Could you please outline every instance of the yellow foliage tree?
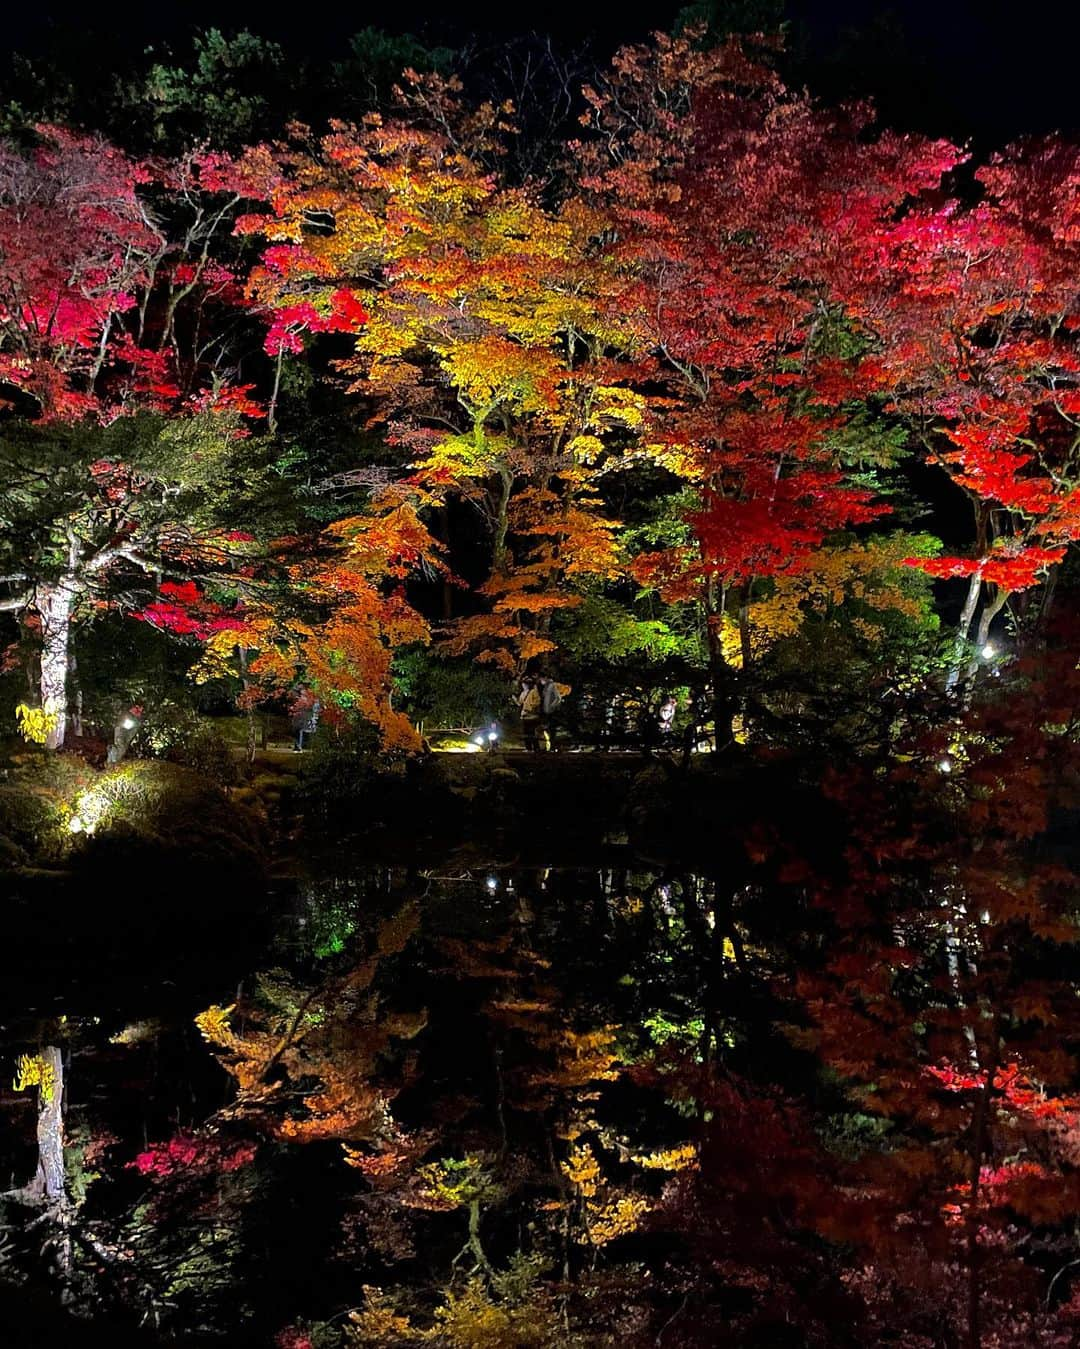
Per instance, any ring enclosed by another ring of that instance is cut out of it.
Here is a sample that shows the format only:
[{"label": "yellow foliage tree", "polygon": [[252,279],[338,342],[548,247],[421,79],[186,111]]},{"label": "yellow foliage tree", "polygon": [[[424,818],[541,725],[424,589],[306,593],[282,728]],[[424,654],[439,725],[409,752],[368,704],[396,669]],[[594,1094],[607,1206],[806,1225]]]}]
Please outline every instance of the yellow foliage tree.
[{"label": "yellow foliage tree", "polygon": [[411,454],[412,479],[431,504],[452,496],[470,502],[484,519],[490,538],[490,572],[480,590],[488,611],[448,626],[447,648],[512,671],[553,647],[551,615],[580,602],[573,586],[580,579],[620,575],[624,561],[596,490],[598,477],[619,464],[628,441],[642,425],[644,402],[628,385],[621,361],[637,338],[616,298],[619,289],[598,243],[608,222],[578,198],[549,209],[533,190],[500,186],[484,165],[504,118],[499,109],[463,110],[452,84],[417,78],[404,93],[422,120],[369,118],[360,128],[337,125],[313,154],[301,149],[282,156],[284,184],[269,215],[248,223],[272,245],[250,283],[255,300],[277,315],[341,312],[345,296],[364,313],[355,321],[355,354],[339,364],[355,392],[374,403],[371,423],[387,427],[392,441]]}]

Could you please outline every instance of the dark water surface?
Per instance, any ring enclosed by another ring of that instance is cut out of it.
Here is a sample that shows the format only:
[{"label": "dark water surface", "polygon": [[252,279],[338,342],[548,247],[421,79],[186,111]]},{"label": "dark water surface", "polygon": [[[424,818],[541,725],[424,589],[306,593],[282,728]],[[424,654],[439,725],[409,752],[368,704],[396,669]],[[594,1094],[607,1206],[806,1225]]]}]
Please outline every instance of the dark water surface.
[{"label": "dark water surface", "polygon": [[472,847],[439,856],[403,846],[379,864],[349,843],[284,865],[266,893],[209,877],[200,894],[124,872],[108,901],[38,875],[9,910],[9,958],[0,996],[4,1073],[0,1097],[0,1344],[216,1344],[284,1349],[545,1349],[617,1345],[944,1349],[1080,1344],[1075,1224],[1080,1210],[1080,1021],[1075,866],[1014,796],[961,831],[954,797],[917,789],[907,814],[893,789],[852,794],[832,833],[807,811],[717,810],[710,870],[645,862],[614,835],[551,866],[513,860]]},{"label": "dark water surface", "polygon": [[[170,913],[163,943],[136,915],[154,904],[153,886],[140,887],[132,915],[70,941],[58,922],[45,959],[13,965],[4,990],[3,1051],[7,1066],[54,1043],[63,1055],[68,1221],[80,1234],[62,1258],[23,1231],[17,1204],[3,1256],[6,1279],[29,1297],[44,1291],[82,1317],[105,1317],[156,1337],[258,1344],[307,1333],[328,1344],[345,1324],[361,1344],[381,1337],[361,1319],[384,1295],[419,1327],[446,1313],[448,1292],[530,1310],[541,1342],[571,1342],[563,1284],[593,1280],[596,1324],[617,1323],[624,1276],[639,1277],[647,1251],[646,1216],[679,1168],[700,1107],[682,1086],[662,1087],[663,1062],[696,1064],[749,1049],[749,961],[760,984],[762,959],[717,926],[714,882],[699,875],[639,869],[634,863],[568,869],[489,864],[363,866],[343,852],[277,881],[267,901],[252,897],[257,917],[196,924]],[[29,1182],[36,1165],[34,1090],[2,1090],[1,1178],[12,1190]],[[208,1008],[230,1009],[213,1044],[194,1022]],[[227,1070],[247,1060],[260,1065],[257,1082]],[[753,1034],[776,1040],[765,1022]]]}]

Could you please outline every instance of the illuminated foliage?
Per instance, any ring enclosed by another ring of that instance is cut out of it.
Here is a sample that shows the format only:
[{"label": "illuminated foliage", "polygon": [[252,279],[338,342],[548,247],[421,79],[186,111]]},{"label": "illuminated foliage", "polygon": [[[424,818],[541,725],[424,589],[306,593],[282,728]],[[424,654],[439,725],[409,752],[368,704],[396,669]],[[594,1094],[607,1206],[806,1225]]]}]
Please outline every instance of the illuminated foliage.
[{"label": "illuminated foliage", "polygon": [[58,717],[56,713],[46,713],[44,709],[31,707],[26,704],[18,704],[15,710],[19,733],[28,742],[41,745],[45,745]]},{"label": "illuminated foliage", "polygon": [[[348,299],[357,354],[339,363],[354,392],[374,401],[374,420],[409,457],[410,480],[428,505],[459,497],[479,511],[490,535],[490,576],[479,586],[487,612],[452,624],[445,635],[449,652],[467,652],[508,671],[552,649],[551,614],[578,603],[573,587],[579,578],[612,578],[622,572],[614,527],[594,486],[597,474],[613,470],[625,440],[643,424],[643,401],[626,386],[618,358],[630,342],[630,331],[605,298],[610,285],[593,247],[606,222],[578,200],[553,211],[541,205],[533,191],[500,187],[480,158],[502,127],[503,110],[485,106],[472,115],[463,108],[455,87],[434,78],[409,85],[415,122],[369,119],[359,130],[340,126],[321,142],[318,156],[290,155],[282,163],[288,189],[275,195],[273,216],[244,224],[272,241],[251,281],[254,296],[272,310],[274,325],[290,314],[343,312]],[[302,222],[316,216],[334,224],[313,236]],[[434,110],[447,132],[422,129]],[[340,289],[341,277],[355,277],[351,291]]]},{"label": "illuminated foliage", "polygon": [[36,1086],[43,1101],[48,1103],[53,1100],[57,1085],[56,1079],[52,1064],[42,1055],[21,1055],[17,1060],[13,1090],[21,1092]]}]

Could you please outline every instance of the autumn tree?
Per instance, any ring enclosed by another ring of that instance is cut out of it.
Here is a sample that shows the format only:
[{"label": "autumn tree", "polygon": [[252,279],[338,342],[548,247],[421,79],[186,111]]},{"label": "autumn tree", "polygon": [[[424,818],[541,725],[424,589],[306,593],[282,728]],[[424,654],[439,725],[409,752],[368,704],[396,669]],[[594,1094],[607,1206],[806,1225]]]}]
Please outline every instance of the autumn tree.
[{"label": "autumn tree", "polygon": [[[267,168],[256,156],[242,166],[210,155],[154,170],[100,141],[45,127],[36,146],[24,153],[8,145],[0,154],[0,271],[4,296],[0,321],[0,376],[6,400],[3,609],[33,626],[40,649],[40,698],[51,748],[65,742],[71,627],[89,616],[112,582],[149,575],[196,558],[201,540],[220,546],[224,525],[212,525],[215,469],[220,484],[245,415],[260,415],[247,390],[225,380],[230,345],[220,323],[240,299],[234,273],[216,253],[243,195],[264,190]],[[162,210],[170,205],[176,237],[162,224]]]},{"label": "autumn tree", "polygon": [[485,106],[467,113],[453,83],[416,79],[408,89],[409,120],[370,119],[360,128],[337,127],[314,151],[299,149],[282,162],[289,189],[276,195],[273,216],[249,224],[271,241],[252,283],[253,296],[273,312],[272,330],[314,331],[347,300],[366,314],[356,322],[355,353],[337,364],[397,448],[406,483],[427,494],[427,516],[441,501],[458,500],[476,512],[488,537],[487,573],[476,586],[484,611],[454,620],[444,631],[447,652],[468,652],[509,672],[552,649],[551,616],[577,604],[578,580],[616,575],[621,565],[614,533],[594,485],[640,422],[640,400],[628,389],[618,360],[630,337],[615,309],[597,302],[606,282],[593,257],[605,221],[576,200],[547,210],[531,188],[504,189],[481,162],[503,131],[507,110]]},{"label": "autumn tree", "polygon": [[732,668],[724,648],[725,625],[735,625],[744,666],[752,661],[751,608],[773,596],[776,582],[796,575],[834,534],[871,522],[887,511],[865,470],[888,469],[897,461],[902,441],[881,417],[883,378],[868,341],[843,319],[823,260],[843,254],[849,237],[871,221],[890,219],[905,201],[936,185],[955,157],[948,147],[881,134],[870,138],[864,112],[826,113],[805,96],[787,91],[765,61],[737,41],[705,51],[689,39],[659,39],[655,47],[626,49],[605,81],[589,92],[591,136],[581,146],[587,185],[618,221],[614,249],[630,282],[623,301],[641,327],[640,377],[664,388],[664,397],[654,400],[648,452],[695,492],[691,540],[635,558],[634,574],[667,598],[700,603],[710,656],[714,712],[721,742],[729,732],[734,710]]},{"label": "autumn tree", "polygon": [[[1076,317],[1072,285],[1076,170],[1075,151],[1057,139],[1015,146],[976,169],[968,185],[910,205],[896,218],[862,222],[841,265],[831,265],[835,294],[871,344],[891,386],[891,405],[908,419],[928,461],[944,471],[970,502],[973,540],[970,554],[914,562],[936,578],[964,578],[967,583],[948,682],[951,686],[973,670],[971,653],[986,644],[992,623],[1010,605],[1028,626],[1048,603],[1057,569],[1075,537]],[[1044,602],[1011,602],[1051,578]]]}]

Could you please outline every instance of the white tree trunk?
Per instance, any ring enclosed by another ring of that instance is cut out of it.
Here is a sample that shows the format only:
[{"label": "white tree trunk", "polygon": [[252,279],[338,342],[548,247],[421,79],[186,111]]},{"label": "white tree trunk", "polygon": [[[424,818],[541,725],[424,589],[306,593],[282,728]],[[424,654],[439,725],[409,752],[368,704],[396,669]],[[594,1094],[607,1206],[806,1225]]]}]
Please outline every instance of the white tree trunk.
[{"label": "white tree trunk", "polygon": [[970,576],[968,592],[955,637],[952,661],[945,682],[946,689],[951,690],[958,684],[964,665],[964,653],[980,594],[982,581],[982,573],[981,568]]},{"label": "white tree trunk", "polygon": [[47,1066],[48,1091],[39,1087],[37,1129],[38,1159],[37,1172],[34,1183],[49,1206],[64,1207],[67,1199],[64,1166],[63,1092],[64,1083],[62,1050],[57,1046],[47,1046],[40,1051],[40,1057]]},{"label": "white tree trunk", "polygon": [[35,604],[41,623],[40,681],[42,709],[53,720],[46,741],[47,748],[58,749],[64,745],[67,726],[67,690],[71,618],[78,589],[78,581],[74,575],[64,575],[56,584],[38,586]]}]

